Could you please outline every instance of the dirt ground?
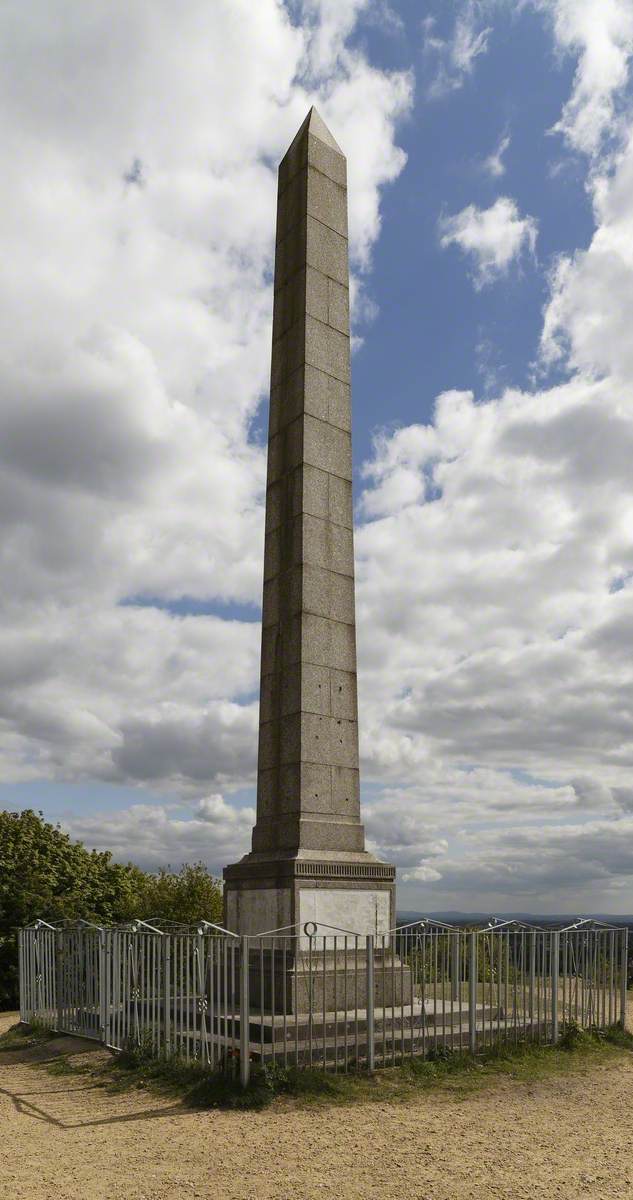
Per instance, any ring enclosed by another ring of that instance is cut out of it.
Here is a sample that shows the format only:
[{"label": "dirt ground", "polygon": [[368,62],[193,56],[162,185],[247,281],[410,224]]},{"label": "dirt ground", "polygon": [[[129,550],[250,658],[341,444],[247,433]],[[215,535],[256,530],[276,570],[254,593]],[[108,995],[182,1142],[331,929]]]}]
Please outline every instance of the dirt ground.
[{"label": "dirt ground", "polygon": [[[194,1112],[142,1092],[110,1095],[80,1076],[53,1076],[35,1062],[69,1046],[66,1038],[30,1051],[3,1052],[0,1058],[0,1200],[166,1200],[197,1197],[216,1200],[313,1200],[327,1196],[353,1200],[573,1200],[578,1196],[602,1200],[633,1199],[633,1060],[625,1055],[580,1074],[551,1077],[530,1085],[506,1079],[462,1100],[440,1093],[425,1094],[411,1103],[378,1103],[298,1109],[282,1105],[260,1112]],[[15,1022],[15,1015],[0,1013],[0,1032]]]}]

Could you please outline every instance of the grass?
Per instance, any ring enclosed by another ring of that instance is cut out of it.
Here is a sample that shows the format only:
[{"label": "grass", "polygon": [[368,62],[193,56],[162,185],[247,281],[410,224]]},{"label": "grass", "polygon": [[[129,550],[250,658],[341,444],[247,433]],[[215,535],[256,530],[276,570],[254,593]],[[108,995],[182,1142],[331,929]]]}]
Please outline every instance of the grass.
[{"label": "grass", "polygon": [[273,1102],[298,1104],[344,1104],[375,1101],[408,1102],[427,1092],[463,1099],[503,1078],[530,1083],[561,1073],[585,1073],[600,1066],[606,1066],[633,1051],[633,1037],[616,1026],[604,1032],[582,1030],[573,1023],[564,1027],[557,1047],[526,1044],[488,1051],[476,1057],[444,1050],[430,1058],[409,1060],[403,1065],[369,1073],[333,1074],[326,1071],[252,1065],[250,1087],[242,1090],[239,1079],[175,1057],[154,1057],[148,1044],[138,1045],[104,1063],[74,1064],[62,1057],[46,1068],[56,1075],[89,1074],[95,1085],[116,1093],[138,1088],[181,1099],[188,1106],[198,1108],[263,1109]]},{"label": "grass", "polygon": [[26,1048],[46,1042],[57,1035],[48,1027],[42,1023],[35,1021],[31,1025],[16,1024],[0,1035],[0,1051],[12,1051]]}]

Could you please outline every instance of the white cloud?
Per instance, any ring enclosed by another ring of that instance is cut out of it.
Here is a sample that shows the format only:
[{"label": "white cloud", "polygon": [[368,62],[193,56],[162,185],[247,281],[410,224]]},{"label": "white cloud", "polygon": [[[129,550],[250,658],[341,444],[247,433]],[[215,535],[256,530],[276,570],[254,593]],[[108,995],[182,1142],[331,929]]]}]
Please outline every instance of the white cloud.
[{"label": "white cloud", "polygon": [[[633,182],[633,129],[631,127],[620,151],[613,157],[609,174],[600,178],[593,192],[597,230],[587,250],[559,260],[552,274],[550,302],[546,310],[541,348],[546,361],[558,359],[567,354],[572,367],[587,373],[612,376],[616,385],[628,389],[633,378],[633,348],[629,334],[628,314],[633,303],[633,208],[630,199]],[[624,394],[620,402],[628,409],[627,398]]]},{"label": "white cloud", "polygon": [[111,850],[118,861],[128,862],[131,858],[145,869],[155,870],[168,864],[177,869],[181,863],[204,861],[215,874],[220,876],[224,864],[238,858],[242,852],[255,816],[254,809],[247,807],[237,808],[227,803],[219,793],[202,798],[193,812],[174,805],[139,804],[115,812],[69,817],[65,823],[71,834],[92,848]]},{"label": "white cloud", "polygon": [[433,897],[433,903],[443,905],[447,899],[456,907],[480,907],[489,911],[501,903],[505,909],[522,907],[535,913],[551,911],[568,912],[599,911],[596,905],[604,905],[603,911],[625,911],[630,902],[630,879],[633,874],[632,832],[633,822],[629,817],[611,821],[593,821],[582,824],[540,828],[516,825],[511,830],[471,833],[465,856],[440,860],[432,869],[433,875],[425,876],[425,868],[409,873],[410,882],[431,883],[425,894]]},{"label": "white cloud", "polygon": [[599,151],[605,137],[612,136],[617,129],[618,115],[617,103],[627,81],[630,59],[633,52],[633,8],[629,0],[535,0],[536,5],[551,17],[557,44],[563,50],[579,56],[572,93],[554,129],[565,137],[573,148],[590,155]]},{"label": "white cloud", "polygon": [[[434,421],[427,426],[411,426],[378,437],[360,503],[365,522],[357,536],[365,771],[393,806],[390,838],[377,826],[379,839],[396,847],[414,812],[419,835],[408,835],[412,853],[400,859],[405,887],[400,902],[426,907],[631,910],[633,866],[629,852],[633,762],[633,671],[629,649],[633,639],[633,473],[633,361],[627,329],[633,273],[633,128],[619,130],[620,149],[606,161],[594,158],[590,165],[596,229],[588,249],[557,263],[543,323],[543,353],[567,368],[567,381],[539,391],[506,390],[487,403],[476,403],[472,392],[450,391],[438,397]],[[449,844],[443,854],[430,853],[442,840]]]},{"label": "white cloud", "polygon": [[[0,201],[7,251],[0,260],[0,287],[6,322],[0,357],[0,767],[3,779],[102,779],[171,791],[181,801],[66,818],[73,834],[151,866],[203,857],[217,870],[247,849],[253,812],[227,802],[230,791],[254,778],[259,625],[212,616],[184,617],[119,602],[134,596],[259,601],[264,454],[251,429],[268,372],[274,164],[315,97],[352,159],[352,243],[357,271],[367,267],[380,229],[379,190],[403,168],[394,130],[412,95],[409,77],[378,71],[345,41],[362,3],[310,5],[297,28],[274,1],[180,5],[177,22],[161,0],[150,8],[93,4],[38,7],[37,37],[19,4],[4,5],[3,72],[9,96],[0,117],[11,165]],[[626,5],[563,5],[551,5],[559,45],[579,55],[579,70],[560,126],[571,145],[590,151],[596,232],[587,250],[557,264],[544,323],[543,348],[569,369],[565,382],[537,391],[506,390],[482,404],[467,390],[447,390],[438,398],[433,421],[381,434],[366,469],[357,540],[364,811],[370,844],[400,866],[410,906],[571,908],[631,906],[633,551],[633,360],[630,347],[633,140],[620,124],[617,155],[607,164],[594,154],[607,129],[605,113],[622,111],[623,71],[610,76],[601,63],[626,61]],[[443,233],[471,258],[479,287],[535,247],[536,224],[504,196],[489,210],[465,209]],[[480,10],[467,6],[473,23],[436,52],[456,87],[471,72],[490,35]],[[576,15],[591,11],[595,19],[576,36]]]},{"label": "white cloud", "polygon": [[[269,372],[270,296],[277,163],[314,100],[350,156],[350,242],[357,272],[366,268],[380,227],[380,188],[401,171],[406,157],[395,144],[395,125],[411,102],[412,80],[405,74],[377,70],[346,42],[365,3],[311,2],[290,10],[273,0],[189,0],[175,11],[167,0],[149,6],[64,0],[58,5],[6,3],[0,19],[3,98],[0,126],[9,169],[0,200],[3,243],[0,272],[3,336],[0,354],[0,607],[2,614],[0,769],[3,780],[34,778],[129,780],[172,787],[184,795],[254,780],[259,626],[217,616],[171,617],[164,604],[186,596],[205,602],[260,603],[265,451],[253,428]],[[163,608],[121,604],[134,597],[154,598]]]},{"label": "white cloud", "polygon": [[480,209],[471,204],[455,215],[441,218],[439,224],[441,245],[445,248],[456,244],[474,263],[474,283],[478,289],[491,283],[508,272],[512,263],[519,260],[524,250],[534,255],[539,223],[532,217],[520,215],[516,201],[508,197],[500,197],[487,209]]},{"label": "white cloud", "polygon": [[483,165],[484,170],[494,178],[501,178],[506,172],[506,167],[503,159],[511,143],[511,138],[509,134],[505,134],[501,138],[495,150],[484,160]]},{"label": "white cloud", "polygon": [[487,52],[492,28],[481,23],[481,5],[475,0],[468,0],[457,15],[450,39],[438,37],[435,19],[427,16],[422,23],[423,33],[423,48],[426,59],[432,65],[433,77],[427,88],[427,94],[430,99],[438,99],[462,87],[466,79],[473,74],[476,60]]}]

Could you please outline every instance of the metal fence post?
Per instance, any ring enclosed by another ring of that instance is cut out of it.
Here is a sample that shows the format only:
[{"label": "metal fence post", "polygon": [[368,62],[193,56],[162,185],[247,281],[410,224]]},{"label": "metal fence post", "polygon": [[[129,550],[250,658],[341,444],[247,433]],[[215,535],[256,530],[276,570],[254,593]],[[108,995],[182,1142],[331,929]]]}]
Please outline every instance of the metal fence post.
[{"label": "metal fence post", "polygon": [[250,1046],[249,1029],[250,1008],[249,1003],[249,959],[248,936],[242,935],[240,940],[240,1079],[243,1089],[248,1086],[250,1074],[250,1067],[249,1050]]},{"label": "metal fence post", "polygon": [[369,1071],[373,1072],[375,1068],[375,993],[374,970],[374,935],[366,935],[366,953],[367,1027],[367,1067]]},{"label": "metal fence post", "polygon": [[461,993],[460,989],[461,979],[460,948],[460,932],[449,934],[451,949],[451,998],[453,1002],[459,1001],[461,997]]},{"label": "metal fence post", "polygon": [[163,1043],[165,1056],[169,1056],[171,1052],[171,933],[164,933],[163,944]]},{"label": "metal fence post", "polygon": [[552,992],[551,999],[552,1021],[552,1042],[557,1043],[559,1035],[559,999],[558,995],[559,979],[560,937],[560,933],[552,931],[550,935],[550,950],[551,986]]},{"label": "metal fence post", "polygon": [[621,977],[620,1004],[621,1008],[620,1017],[620,1024],[623,1030],[626,1026],[626,1011],[628,975],[628,927],[622,931],[621,973]]},{"label": "metal fence post", "polygon": [[535,987],[536,965],[536,933],[533,929],[530,933],[530,953],[529,976],[529,1012],[532,1036],[534,1034],[534,1028],[533,1028],[535,1008]]},{"label": "metal fence post", "polygon": [[54,942],[55,948],[55,982],[56,1004],[56,1020],[55,1031],[61,1031],[63,1027],[64,989],[63,942],[63,934],[61,930],[57,930],[55,934]]},{"label": "metal fence post", "polygon": [[23,960],[23,930],[18,928],[17,933],[18,970],[19,986],[19,1009],[20,1021],[23,1022],[24,1004]]},{"label": "metal fence post", "polygon": [[477,1049],[477,1030],[476,1025],[478,961],[477,932],[473,931],[469,935],[469,1045],[470,1053],[474,1055]]},{"label": "metal fence post", "polygon": [[107,1041],[108,1003],[108,978],[106,944],[106,929],[100,928],[98,932],[99,940],[98,968],[99,972],[99,981],[98,979],[100,1040],[105,1045]]}]

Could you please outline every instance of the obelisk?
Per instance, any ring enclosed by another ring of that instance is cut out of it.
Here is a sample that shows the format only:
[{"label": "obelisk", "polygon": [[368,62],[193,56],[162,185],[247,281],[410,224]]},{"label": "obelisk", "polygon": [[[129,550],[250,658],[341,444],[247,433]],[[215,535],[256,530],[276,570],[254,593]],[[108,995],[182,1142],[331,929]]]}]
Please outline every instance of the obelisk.
[{"label": "obelisk", "polygon": [[324,932],[329,925],[363,934],[386,932],[394,923],[394,868],[366,853],[360,815],[353,539],[348,250],[346,159],[318,112],[312,108],[279,166],[263,594],[257,812],[250,854],[224,871],[226,927],[246,935],[313,922]]}]

